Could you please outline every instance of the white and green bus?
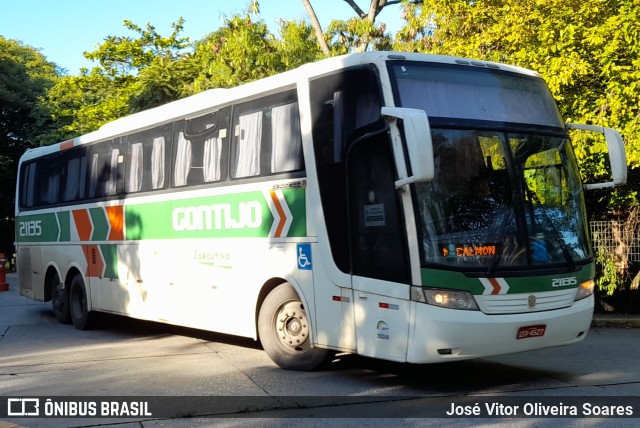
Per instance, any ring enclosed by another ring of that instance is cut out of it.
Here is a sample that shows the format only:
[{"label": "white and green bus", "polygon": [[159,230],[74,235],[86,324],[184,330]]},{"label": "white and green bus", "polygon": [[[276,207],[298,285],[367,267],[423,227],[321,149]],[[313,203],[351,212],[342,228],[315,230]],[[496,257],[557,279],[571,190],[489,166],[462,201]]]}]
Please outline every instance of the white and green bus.
[{"label": "white and green bus", "polygon": [[50,301],[58,321],[89,329],[102,312],[259,339],[268,355],[282,368],[305,370],[318,366],[331,352],[344,352],[401,362],[428,363],[467,359],[575,343],[584,338],[592,320],[594,259],[587,226],[583,188],[567,130],[571,127],[600,131],[608,143],[612,180],[591,187],[614,186],[626,182],[626,158],[620,134],[608,128],[565,124],[544,81],[534,72],[497,63],[410,53],[372,52],[332,58],[231,89],[215,89],[108,123],[96,131],[61,143],[27,151],[20,160],[15,213],[20,294],[39,301]]}]

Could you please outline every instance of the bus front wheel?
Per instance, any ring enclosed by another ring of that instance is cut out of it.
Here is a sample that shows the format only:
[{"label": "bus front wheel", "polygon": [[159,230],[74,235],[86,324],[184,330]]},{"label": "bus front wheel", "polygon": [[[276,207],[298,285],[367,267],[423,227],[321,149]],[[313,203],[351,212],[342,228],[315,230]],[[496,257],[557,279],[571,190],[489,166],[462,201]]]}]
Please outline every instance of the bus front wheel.
[{"label": "bus front wheel", "polygon": [[76,274],[72,279],[69,292],[69,310],[71,320],[76,329],[85,330],[95,327],[98,314],[88,309],[87,293],[85,285],[80,274]]},{"label": "bus front wheel", "polygon": [[52,308],[55,317],[60,323],[67,324],[71,323],[71,320],[69,306],[69,290],[60,280],[59,274],[55,273],[51,279],[51,294]]},{"label": "bus front wheel", "polygon": [[285,369],[294,370],[311,370],[317,367],[324,361],[328,354],[328,350],[312,347],[310,336],[311,326],[304,307],[293,287],[287,283],[283,283],[269,293],[261,306],[258,318],[258,327],[260,340],[265,351],[276,364]]}]

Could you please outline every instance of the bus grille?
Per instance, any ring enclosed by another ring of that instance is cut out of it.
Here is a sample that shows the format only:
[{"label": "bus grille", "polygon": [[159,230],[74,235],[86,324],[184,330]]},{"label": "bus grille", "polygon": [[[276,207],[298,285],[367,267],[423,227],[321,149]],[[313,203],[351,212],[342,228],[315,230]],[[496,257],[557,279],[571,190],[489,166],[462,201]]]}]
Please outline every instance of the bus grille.
[{"label": "bus grille", "polygon": [[576,289],[569,289],[567,290],[544,292],[495,295],[485,295],[475,296],[477,303],[483,313],[490,314],[506,314],[523,313],[545,311],[572,306],[576,293]]}]

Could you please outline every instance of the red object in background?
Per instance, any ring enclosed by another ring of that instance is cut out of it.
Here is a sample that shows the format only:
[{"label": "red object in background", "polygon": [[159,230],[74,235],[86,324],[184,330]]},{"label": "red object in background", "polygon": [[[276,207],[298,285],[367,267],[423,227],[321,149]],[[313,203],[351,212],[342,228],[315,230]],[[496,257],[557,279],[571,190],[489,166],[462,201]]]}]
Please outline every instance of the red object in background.
[{"label": "red object in background", "polygon": [[4,266],[0,266],[0,292],[9,290],[8,284],[6,281],[6,272]]}]

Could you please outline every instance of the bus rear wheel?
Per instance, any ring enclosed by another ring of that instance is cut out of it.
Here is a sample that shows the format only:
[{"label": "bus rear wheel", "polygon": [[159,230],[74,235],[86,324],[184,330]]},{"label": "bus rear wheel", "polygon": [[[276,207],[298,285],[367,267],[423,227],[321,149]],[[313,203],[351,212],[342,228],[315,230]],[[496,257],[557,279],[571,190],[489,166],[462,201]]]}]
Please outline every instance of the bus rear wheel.
[{"label": "bus rear wheel", "polygon": [[69,290],[60,280],[59,274],[55,273],[51,279],[51,296],[52,308],[55,317],[60,323],[67,324],[71,324],[71,319],[69,307]]},{"label": "bus rear wheel", "polygon": [[98,314],[88,309],[87,293],[85,285],[80,274],[76,274],[72,279],[69,292],[69,310],[71,320],[76,329],[82,330],[86,330],[96,327],[97,319]]},{"label": "bus rear wheel", "polygon": [[293,287],[287,283],[283,283],[269,293],[261,306],[258,318],[258,327],[261,343],[266,353],[276,364],[285,369],[294,370],[311,370],[317,367],[327,358],[329,351],[312,346],[310,336],[311,326],[304,307]]}]

